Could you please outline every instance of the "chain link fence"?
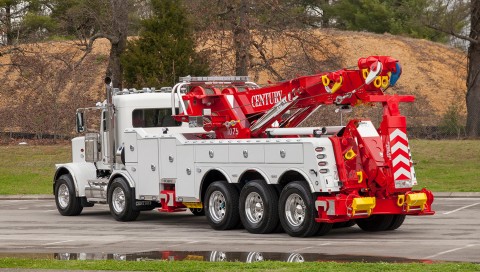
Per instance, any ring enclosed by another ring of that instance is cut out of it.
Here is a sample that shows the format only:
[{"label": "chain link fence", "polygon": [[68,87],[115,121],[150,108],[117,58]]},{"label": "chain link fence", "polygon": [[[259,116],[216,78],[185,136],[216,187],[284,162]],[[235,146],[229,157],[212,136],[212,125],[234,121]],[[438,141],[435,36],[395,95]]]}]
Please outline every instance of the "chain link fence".
[{"label": "chain link fence", "polygon": [[[435,112],[422,97],[417,96],[417,100],[413,103],[400,103],[400,111],[407,119],[407,134],[410,139],[463,139],[467,138],[465,126],[466,122],[466,116],[465,112],[460,104],[451,104],[444,113]],[[71,139],[76,136],[74,129],[75,126],[74,109],[71,109],[61,116],[42,116],[46,120],[55,120],[62,123],[54,132],[50,126],[45,124],[37,126],[29,123],[30,119],[24,117],[23,122],[15,121],[15,117],[20,109],[10,109],[10,111],[0,111],[0,120],[4,121],[0,126],[0,143],[8,143],[19,139],[38,140],[44,140],[46,143]],[[344,112],[338,111],[336,106],[326,106],[322,107],[310,117],[303,122],[300,126],[319,126],[317,127],[345,125],[351,119],[355,118],[371,120],[377,128],[382,120],[383,110],[381,105],[376,104],[374,105],[360,105],[352,108],[352,112]],[[98,122],[98,114],[90,114],[89,124],[95,126]]]}]

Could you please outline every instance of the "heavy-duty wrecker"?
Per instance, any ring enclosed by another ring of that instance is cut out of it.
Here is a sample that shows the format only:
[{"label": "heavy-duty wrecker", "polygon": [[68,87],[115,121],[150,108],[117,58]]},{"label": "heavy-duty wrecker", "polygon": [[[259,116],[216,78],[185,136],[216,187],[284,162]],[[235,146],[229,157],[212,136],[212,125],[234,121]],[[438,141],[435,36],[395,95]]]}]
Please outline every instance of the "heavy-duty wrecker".
[{"label": "heavy-duty wrecker", "polygon": [[[345,69],[296,78],[292,80],[261,87],[244,77],[182,77],[174,87],[156,90],[152,88],[119,90],[111,87],[110,80],[106,79],[107,99],[95,107],[77,109],[77,131],[86,135],[72,139],[73,162],[56,165],[53,187],[57,208],[62,215],[79,215],[84,207],[90,207],[97,203],[108,204],[112,215],[118,221],[134,221],[141,211],[157,209],[161,212],[177,212],[189,209],[194,215],[205,215],[212,228],[219,230],[231,229],[241,225],[250,233],[269,233],[283,229],[289,235],[302,237],[325,234],[334,226],[351,226],[356,223],[364,231],[385,231],[399,228],[407,215],[432,215],[433,195],[428,189],[411,190],[417,183],[406,132],[406,118],[399,113],[399,102],[414,102],[414,96],[385,94],[388,88],[395,85],[402,72],[399,61],[389,56],[372,56],[358,60],[358,69]],[[320,107],[330,105],[344,111],[358,105],[380,103],[383,107],[383,117],[377,129],[370,120],[355,119],[342,126],[297,127]],[[99,110],[100,126],[97,132],[88,131],[85,123],[86,117],[93,110]]]}]

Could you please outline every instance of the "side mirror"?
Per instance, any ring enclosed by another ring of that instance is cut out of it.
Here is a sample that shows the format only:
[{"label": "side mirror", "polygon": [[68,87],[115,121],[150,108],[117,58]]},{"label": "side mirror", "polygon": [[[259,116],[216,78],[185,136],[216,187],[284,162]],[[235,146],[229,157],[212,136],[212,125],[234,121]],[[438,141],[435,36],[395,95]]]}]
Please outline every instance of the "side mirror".
[{"label": "side mirror", "polygon": [[86,128],[84,120],[84,112],[77,111],[76,116],[76,132],[78,133],[82,133],[86,131]]}]

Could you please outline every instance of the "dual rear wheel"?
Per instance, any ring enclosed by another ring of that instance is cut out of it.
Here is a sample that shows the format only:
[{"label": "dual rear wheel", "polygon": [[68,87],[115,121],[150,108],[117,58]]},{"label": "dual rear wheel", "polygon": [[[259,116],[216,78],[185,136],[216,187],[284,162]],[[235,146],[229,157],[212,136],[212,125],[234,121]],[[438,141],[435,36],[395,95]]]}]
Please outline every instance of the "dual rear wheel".
[{"label": "dual rear wheel", "polygon": [[316,235],[323,235],[330,231],[332,224],[320,223],[316,223],[315,218],[317,213],[314,204],[315,200],[309,189],[304,183],[298,182],[292,182],[285,186],[279,195],[274,187],[261,180],[255,180],[246,184],[239,193],[236,187],[232,184],[220,181],[212,183],[207,189],[204,203],[207,220],[211,227],[218,230],[234,229],[241,222],[245,229],[251,233],[262,234],[269,233],[283,229],[287,233],[292,236],[306,237]]},{"label": "dual rear wheel", "polygon": [[362,230],[372,232],[394,230],[400,227],[405,219],[405,215],[373,215],[368,218],[353,220],[337,224],[319,223],[315,221],[317,214],[315,207],[315,197],[304,182],[291,182],[284,187],[279,195],[274,187],[261,180],[255,180],[248,183],[239,191],[235,185],[220,181],[214,182],[208,187],[205,197],[205,212],[209,223],[215,230],[224,230],[236,228],[241,224],[251,233],[262,234],[274,232],[282,229],[291,236],[298,237],[307,237],[315,235],[325,235],[334,227],[350,227],[356,223]]}]

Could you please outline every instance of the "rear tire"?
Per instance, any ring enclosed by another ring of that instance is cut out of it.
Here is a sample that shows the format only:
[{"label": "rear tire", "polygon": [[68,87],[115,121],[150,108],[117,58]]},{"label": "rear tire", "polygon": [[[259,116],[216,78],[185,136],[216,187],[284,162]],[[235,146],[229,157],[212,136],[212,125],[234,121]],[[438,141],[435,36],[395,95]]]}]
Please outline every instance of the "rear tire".
[{"label": "rear tire", "polygon": [[239,203],[240,203],[240,218],[245,229],[251,233],[262,234],[273,232],[279,224],[278,207],[278,196],[275,188],[267,184],[261,180],[256,181],[252,181],[246,184],[241,191]]},{"label": "rear tire", "polygon": [[193,215],[198,216],[204,216],[205,214],[205,212],[204,208],[189,208],[189,209]]},{"label": "rear tire", "polygon": [[227,230],[235,228],[240,223],[239,210],[239,195],[235,186],[223,181],[215,181],[207,189],[205,196],[204,208],[207,221],[212,228],[216,230]]},{"label": "rear tire", "polygon": [[133,201],[136,201],[132,197],[132,192],[130,187],[123,177],[116,177],[113,181],[108,190],[108,200],[110,212],[115,220],[124,222],[129,221],[134,221],[139,216],[140,212],[139,210],[133,210]]},{"label": "rear tire", "polygon": [[316,223],[320,225],[319,229],[315,235],[319,236],[323,236],[327,234],[332,229],[333,225],[334,224],[328,223]]},{"label": "rear tire", "polygon": [[68,174],[64,174],[59,177],[56,181],[54,190],[56,206],[60,214],[66,216],[74,216],[78,215],[82,212],[83,208],[81,202],[81,198],[76,197],[76,192],[72,177]]},{"label": "rear tire", "polygon": [[371,215],[370,217],[362,219],[357,219],[356,222],[357,224],[362,230],[370,232],[384,231],[388,229],[392,224],[394,217],[394,215]]},{"label": "rear tire", "polygon": [[356,224],[355,221],[356,220],[351,220],[344,222],[334,223],[333,226],[334,229],[341,228],[346,228],[354,226]]},{"label": "rear tire", "polygon": [[399,228],[403,223],[406,217],[406,215],[394,215],[393,218],[392,222],[388,228],[386,229],[389,230],[395,230]]},{"label": "rear tire", "polygon": [[296,181],[288,184],[284,187],[280,195],[279,202],[279,215],[281,224],[286,233],[294,237],[307,237],[312,236],[318,233],[320,228],[323,226],[315,221],[317,213],[314,203],[315,203],[314,195],[310,191],[307,185],[301,182]]}]

